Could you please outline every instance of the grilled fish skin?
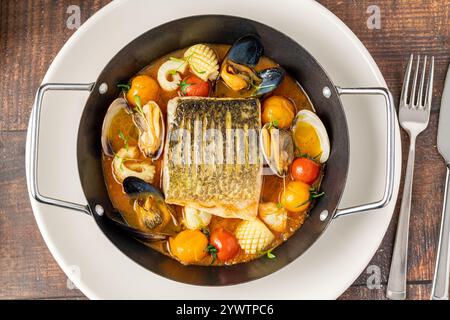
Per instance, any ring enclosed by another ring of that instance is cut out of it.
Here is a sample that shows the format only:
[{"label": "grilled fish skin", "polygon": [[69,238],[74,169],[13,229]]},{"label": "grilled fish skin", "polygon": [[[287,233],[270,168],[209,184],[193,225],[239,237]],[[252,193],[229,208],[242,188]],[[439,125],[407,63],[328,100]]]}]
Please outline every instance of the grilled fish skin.
[{"label": "grilled fish skin", "polygon": [[204,98],[178,97],[169,101],[167,110],[168,136],[166,140],[163,173],[163,189],[168,203],[191,207],[223,217],[230,218],[250,219],[256,218],[262,183],[262,163],[258,141],[258,135],[261,128],[260,100],[252,98],[241,99],[223,98]]}]

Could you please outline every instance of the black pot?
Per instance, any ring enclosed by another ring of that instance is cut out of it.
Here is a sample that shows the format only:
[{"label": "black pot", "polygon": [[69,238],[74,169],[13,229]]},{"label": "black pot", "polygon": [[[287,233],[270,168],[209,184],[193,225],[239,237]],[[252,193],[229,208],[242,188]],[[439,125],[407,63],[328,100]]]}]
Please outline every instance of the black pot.
[{"label": "black pot", "polygon": [[[202,15],[172,21],[148,31],[130,43],[114,56],[93,84],[43,84],[38,91],[33,112],[31,153],[30,190],[33,197],[39,202],[82,211],[92,215],[103,233],[127,256],[145,268],[166,278],[190,284],[212,286],[237,284],[257,279],[275,272],[299,257],[317,240],[334,218],[345,215],[383,207],[389,203],[393,191],[394,149],[394,109],[391,95],[386,88],[363,88],[343,89],[335,86],[319,63],[300,45],[284,34],[268,26],[244,18],[219,15]],[[120,94],[116,84],[127,80],[152,61],[172,51],[198,43],[232,43],[244,34],[257,34],[261,37],[265,50],[265,55],[275,60],[293,77],[300,83],[310,97],[318,115],[326,126],[331,142],[331,151],[321,189],[327,193],[312,210],[304,225],[287,241],[275,250],[276,259],[271,260],[263,258],[239,265],[218,267],[186,266],[149,248],[126,234],[106,217],[105,213],[113,215],[115,211],[107,194],[101,164],[101,129],[103,119],[109,105]],[[81,182],[88,205],[80,205],[43,196],[38,192],[37,167],[38,130],[42,97],[47,90],[90,90],[79,127],[77,149],[78,165]],[[383,198],[377,202],[346,209],[337,209],[344,189],[349,165],[349,139],[346,119],[340,98],[341,94],[376,94],[385,96],[388,116],[388,147],[386,185]]]}]

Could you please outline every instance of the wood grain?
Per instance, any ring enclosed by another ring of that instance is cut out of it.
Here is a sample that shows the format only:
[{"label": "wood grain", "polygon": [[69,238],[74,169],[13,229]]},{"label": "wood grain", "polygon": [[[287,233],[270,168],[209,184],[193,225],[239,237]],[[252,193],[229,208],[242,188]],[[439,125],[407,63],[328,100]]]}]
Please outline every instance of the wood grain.
[{"label": "wood grain", "polygon": [[[24,165],[24,150],[28,120],[35,92],[52,60],[63,45],[74,32],[66,27],[67,7],[71,5],[81,6],[82,23],[110,0],[83,1],[79,0],[27,0],[15,1],[5,0],[0,2],[0,71],[4,78],[0,85],[0,152],[1,156],[0,171],[0,298],[9,299],[19,298],[36,299],[84,298],[80,291],[67,289],[67,279],[53,259],[41,237],[32,214],[27,195]],[[397,101],[399,97],[405,65],[411,53],[434,55],[436,59],[436,69],[433,108],[429,128],[418,139],[417,146],[415,180],[413,193],[408,270],[408,299],[428,299],[431,287],[443,196],[445,166],[436,149],[436,135],[440,100],[447,66],[450,59],[450,2],[438,0],[407,0],[351,1],[319,0],[346,23],[365,45],[376,61]],[[366,285],[369,274],[363,272],[353,285],[342,295],[341,299],[385,299],[385,292],[400,202],[381,246],[369,265],[380,266],[382,289],[369,290]],[[369,30],[366,23],[370,15],[366,9],[373,4],[379,5],[381,16],[381,29]],[[402,133],[404,165],[406,161],[407,135]]]}]

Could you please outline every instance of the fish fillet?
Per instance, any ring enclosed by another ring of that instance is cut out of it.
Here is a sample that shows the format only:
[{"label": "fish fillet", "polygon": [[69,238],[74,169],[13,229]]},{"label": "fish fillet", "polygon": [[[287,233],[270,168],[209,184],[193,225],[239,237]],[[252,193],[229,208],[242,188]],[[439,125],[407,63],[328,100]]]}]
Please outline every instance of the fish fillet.
[{"label": "fish fillet", "polygon": [[163,188],[167,203],[193,207],[222,217],[229,218],[251,219],[256,218],[262,183],[262,163],[258,141],[258,135],[261,128],[261,115],[259,99],[203,98],[180,97],[170,100],[167,107],[168,134],[165,147],[163,174]]}]

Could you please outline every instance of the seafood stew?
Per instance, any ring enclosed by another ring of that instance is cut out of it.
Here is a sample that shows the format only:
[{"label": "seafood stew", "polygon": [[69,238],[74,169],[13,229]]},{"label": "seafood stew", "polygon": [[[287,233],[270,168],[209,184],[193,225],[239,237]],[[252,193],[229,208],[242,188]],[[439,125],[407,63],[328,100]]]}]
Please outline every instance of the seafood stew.
[{"label": "seafood stew", "polygon": [[211,266],[230,265],[248,262],[257,258],[273,260],[277,256],[271,251],[300,230],[314,204],[324,196],[321,185],[331,148],[326,128],[301,85],[275,61],[265,56],[262,42],[257,36],[248,35],[238,39],[232,46],[224,44],[199,43],[170,53],[154,61],[137,74],[130,77],[130,81],[117,84],[123,91],[110,105],[103,121],[101,138],[103,175],[112,205],[129,225],[154,237],[145,245],[185,264]]}]

